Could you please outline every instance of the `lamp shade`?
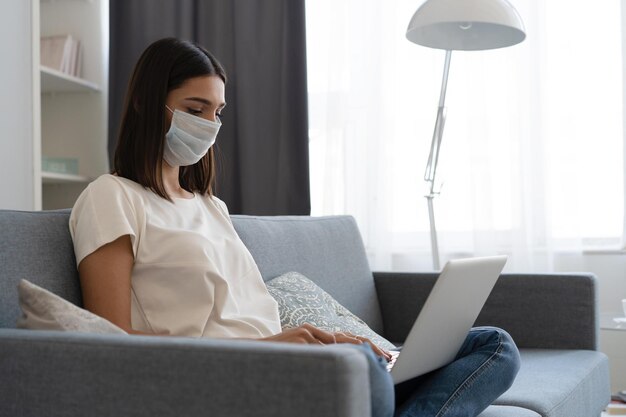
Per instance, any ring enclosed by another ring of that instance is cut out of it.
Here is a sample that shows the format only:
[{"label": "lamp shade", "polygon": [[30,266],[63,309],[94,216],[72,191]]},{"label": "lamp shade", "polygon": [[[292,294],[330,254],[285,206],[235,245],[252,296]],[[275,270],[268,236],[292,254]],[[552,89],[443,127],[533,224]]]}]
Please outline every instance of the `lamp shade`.
[{"label": "lamp shade", "polygon": [[427,0],[415,12],[408,26],[406,34],[407,39],[414,43],[433,48],[449,50],[481,50],[501,48],[517,44],[525,39],[525,33],[523,23],[515,8],[506,0]]}]

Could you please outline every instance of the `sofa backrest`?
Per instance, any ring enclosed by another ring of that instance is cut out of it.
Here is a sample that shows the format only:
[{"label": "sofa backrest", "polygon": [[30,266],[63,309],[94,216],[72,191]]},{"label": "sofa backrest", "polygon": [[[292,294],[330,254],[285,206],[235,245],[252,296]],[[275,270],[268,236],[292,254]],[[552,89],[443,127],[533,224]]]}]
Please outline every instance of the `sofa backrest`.
[{"label": "sofa backrest", "polygon": [[0,210],[0,327],[14,328],[20,313],[18,301],[17,286],[20,279],[26,279],[78,305],[82,305],[81,295],[72,242],[68,226],[70,210],[28,212]]},{"label": "sofa backrest", "polygon": [[290,271],[299,272],[313,281],[330,294],[340,303],[366,322],[376,332],[383,333],[381,314],[372,273],[369,266],[361,236],[354,218],[350,216],[309,217],[305,216],[247,216],[233,215],[232,220],[238,234],[253,256],[265,281]]},{"label": "sofa backrest", "polygon": [[[291,216],[267,217],[233,216],[234,226],[256,261],[265,281],[288,271],[297,271],[313,280],[341,303],[368,323],[375,331],[382,332],[382,321],[372,275],[369,269],[362,241],[354,219],[348,216],[319,217]],[[43,287],[77,305],[82,306],[81,295],[72,242],[68,226],[70,209],[32,212],[0,210],[0,327],[13,328],[20,314],[16,284],[23,278]]]}]

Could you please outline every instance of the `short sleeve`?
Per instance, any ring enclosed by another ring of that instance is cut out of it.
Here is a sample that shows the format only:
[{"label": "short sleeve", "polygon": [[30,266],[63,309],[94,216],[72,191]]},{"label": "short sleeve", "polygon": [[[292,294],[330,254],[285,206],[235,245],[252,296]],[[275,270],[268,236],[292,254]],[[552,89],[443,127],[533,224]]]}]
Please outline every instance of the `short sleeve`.
[{"label": "short sleeve", "polygon": [[71,212],[69,225],[74,247],[77,266],[87,256],[102,246],[115,240],[123,235],[130,235],[133,249],[133,255],[136,256],[139,231],[139,225],[136,207],[132,204],[124,185],[111,175],[103,175],[90,184],[78,198]]},{"label": "short sleeve", "polygon": [[232,226],[232,221],[230,217],[228,209],[225,203],[220,199],[214,196],[209,197],[213,200],[221,212],[225,217],[231,224]]}]

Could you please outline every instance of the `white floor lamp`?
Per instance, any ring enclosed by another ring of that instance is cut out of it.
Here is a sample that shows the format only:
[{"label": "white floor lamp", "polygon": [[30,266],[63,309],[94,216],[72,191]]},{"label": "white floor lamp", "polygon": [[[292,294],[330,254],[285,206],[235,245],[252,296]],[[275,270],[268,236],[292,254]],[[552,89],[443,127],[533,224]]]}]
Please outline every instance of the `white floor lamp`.
[{"label": "white floor lamp", "polygon": [[435,190],[435,179],[446,115],[445,102],[446,90],[452,50],[483,50],[501,48],[517,44],[526,38],[523,23],[519,15],[512,5],[507,0],[427,0],[415,12],[408,26],[406,34],[407,39],[416,44],[446,51],[443,77],[435,126],[424,179],[429,185],[429,193],[425,196],[428,204],[432,256],[434,270],[440,270],[439,252],[435,222],[433,200],[440,193]]}]

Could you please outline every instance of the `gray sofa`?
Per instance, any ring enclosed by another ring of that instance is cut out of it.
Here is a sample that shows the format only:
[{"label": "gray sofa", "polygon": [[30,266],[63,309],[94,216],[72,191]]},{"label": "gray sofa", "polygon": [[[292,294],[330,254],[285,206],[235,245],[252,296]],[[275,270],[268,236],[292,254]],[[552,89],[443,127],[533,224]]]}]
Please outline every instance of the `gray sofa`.
[{"label": "gray sofa", "polygon": [[[276,416],[315,416],[362,417],[370,414],[367,364],[361,353],[343,346],[324,347],[262,342],[117,335],[104,335],[14,329],[19,312],[16,284],[23,277],[81,306],[81,296],[68,224],[69,211],[20,212],[0,210],[0,416]],[[608,358],[597,350],[597,317],[596,278],[590,274],[544,275],[504,274],[500,278],[476,324],[493,325],[508,330],[521,348],[522,366],[514,386],[485,411],[480,417],[514,416],[587,417],[598,416],[609,400]],[[371,273],[355,220],[348,216],[321,217],[259,217],[232,216],[235,227],[254,257],[265,280],[293,270],[308,276],[385,337],[396,342],[402,342],[437,276],[432,273]]]}]

